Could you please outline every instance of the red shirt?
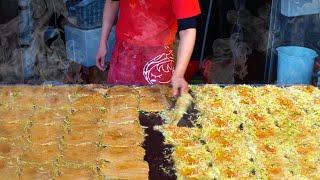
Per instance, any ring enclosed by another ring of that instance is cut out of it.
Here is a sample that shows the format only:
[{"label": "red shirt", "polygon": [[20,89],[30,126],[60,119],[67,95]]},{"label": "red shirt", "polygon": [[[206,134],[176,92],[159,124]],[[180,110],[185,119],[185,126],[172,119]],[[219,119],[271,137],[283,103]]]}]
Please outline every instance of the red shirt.
[{"label": "red shirt", "polygon": [[134,45],[145,46],[156,46],[171,45],[175,40],[177,29],[177,19],[187,18],[196,16],[200,14],[200,9],[199,5],[198,0],[120,0],[120,14],[117,25],[116,35],[117,41],[123,41]]}]

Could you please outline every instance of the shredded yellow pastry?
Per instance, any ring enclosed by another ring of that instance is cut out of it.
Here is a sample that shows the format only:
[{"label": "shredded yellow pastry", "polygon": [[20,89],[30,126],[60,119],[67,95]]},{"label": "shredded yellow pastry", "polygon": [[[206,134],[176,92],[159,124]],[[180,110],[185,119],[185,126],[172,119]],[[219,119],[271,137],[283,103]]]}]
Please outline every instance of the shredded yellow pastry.
[{"label": "shredded yellow pastry", "polygon": [[169,122],[166,122],[172,124],[177,125],[181,119],[182,119],[184,114],[187,113],[188,107],[191,105],[193,97],[188,93],[182,93],[181,96],[179,96],[177,100],[174,108],[162,112],[162,118]]},{"label": "shredded yellow pastry", "polygon": [[320,179],[320,171],[320,90],[314,87],[304,86],[298,86],[283,88],[272,86],[255,87],[247,86],[234,86],[222,88],[214,85],[192,86],[191,88],[195,95],[195,105],[200,112],[200,116],[197,121],[197,126],[193,128],[174,127],[167,125],[158,128],[164,135],[167,143],[174,145],[173,157],[178,179],[293,179]]}]

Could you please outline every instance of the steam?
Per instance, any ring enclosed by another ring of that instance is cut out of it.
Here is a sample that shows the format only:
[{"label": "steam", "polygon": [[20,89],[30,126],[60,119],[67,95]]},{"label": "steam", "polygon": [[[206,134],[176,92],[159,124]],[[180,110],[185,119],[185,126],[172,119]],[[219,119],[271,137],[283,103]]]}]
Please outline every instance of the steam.
[{"label": "steam", "polygon": [[44,34],[47,29],[49,21],[53,14],[66,15],[66,12],[63,0],[29,0],[32,8],[32,16],[34,24],[33,39],[29,47],[20,47],[19,38],[19,23],[20,19],[19,16],[4,24],[0,24],[0,83],[23,83],[26,81],[23,77],[23,57],[27,49],[31,52],[29,55],[35,57],[35,63],[30,67],[34,67],[33,74],[33,78],[40,82],[39,83],[49,80],[63,81],[64,75],[68,67],[68,63],[66,57],[65,46],[62,39],[58,33],[57,37],[50,46],[47,45],[44,38]]},{"label": "steam", "polygon": [[241,79],[245,78],[248,73],[247,71],[247,67],[246,63],[249,55],[251,55],[252,51],[252,49],[245,43],[241,37],[241,33],[235,33],[231,35],[230,40],[230,47],[233,55],[233,59],[235,66],[234,74],[238,76]]},{"label": "steam", "polygon": [[266,4],[266,5],[259,8],[258,13],[259,11],[259,16],[257,17],[252,15],[249,11],[245,9],[239,12],[232,10],[228,12],[227,17],[228,21],[233,24],[237,23],[238,20],[241,27],[243,30],[243,36],[245,37],[245,41],[251,48],[263,53],[266,53],[268,40],[268,34],[269,30],[268,26],[269,22],[269,17],[270,5]]},{"label": "steam", "polygon": [[22,52],[20,48],[18,48],[19,44],[18,43],[19,39],[18,26],[18,18],[16,17],[10,21],[5,24],[0,25],[0,77],[0,81],[7,82],[17,82],[22,76],[21,60],[21,56]]},{"label": "steam", "polygon": [[229,23],[233,24],[233,28],[231,34],[229,38],[223,38],[217,39],[213,42],[212,49],[212,60],[209,64],[211,65],[206,64],[207,68],[206,69],[210,68],[210,70],[206,70],[205,75],[210,78],[209,83],[234,83],[234,76],[236,76],[240,79],[244,79],[248,75],[247,67],[246,63],[248,58],[252,53],[253,49],[266,54],[267,49],[268,37],[268,27],[269,19],[270,5],[266,4],[258,10],[260,16],[254,16],[245,8],[246,0],[233,0],[236,8],[235,10],[230,10],[227,14],[227,19]]}]

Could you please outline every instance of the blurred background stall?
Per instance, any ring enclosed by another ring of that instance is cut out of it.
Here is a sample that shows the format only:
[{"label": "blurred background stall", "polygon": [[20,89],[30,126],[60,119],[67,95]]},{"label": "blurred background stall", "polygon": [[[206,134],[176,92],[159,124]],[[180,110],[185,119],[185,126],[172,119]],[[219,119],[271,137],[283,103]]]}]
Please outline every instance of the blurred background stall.
[{"label": "blurred background stall", "polygon": [[[316,83],[317,78],[314,69],[314,61],[320,50],[320,27],[320,4],[319,0],[199,0],[202,12],[198,19],[197,36],[195,48],[185,78],[191,83],[253,84],[274,83]],[[5,84],[12,83],[27,83],[31,84],[54,83],[63,84],[68,83],[105,83],[107,72],[101,72],[95,66],[95,56],[100,38],[103,10],[105,0],[1,0],[0,5],[0,82]],[[108,52],[112,51],[115,39],[115,25],[107,42]],[[292,45],[309,49],[302,49],[299,54],[296,49],[289,49]],[[110,61],[111,53],[107,53],[106,62]],[[291,61],[286,55],[295,59]],[[302,65],[307,67],[301,69]]]}]

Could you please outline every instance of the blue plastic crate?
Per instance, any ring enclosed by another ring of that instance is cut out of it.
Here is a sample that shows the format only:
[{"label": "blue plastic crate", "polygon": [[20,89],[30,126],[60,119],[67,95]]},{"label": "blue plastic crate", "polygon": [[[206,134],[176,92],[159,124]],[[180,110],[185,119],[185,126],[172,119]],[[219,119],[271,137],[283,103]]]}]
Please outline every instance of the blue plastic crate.
[{"label": "blue plastic crate", "polygon": [[69,19],[72,19],[71,23],[76,26],[83,29],[92,29],[103,26],[102,25],[103,13],[104,8],[105,0],[80,0],[73,2],[67,1],[66,6],[67,6]]},{"label": "blue plastic crate", "polygon": [[281,14],[282,14],[288,17],[292,17],[306,15],[316,14],[320,13],[320,0],[281,0]]},{"label": "blue plastic crate", "polygon": [[[70,25],[66,25],[65,28],[65,34],[66,44],[67,56],[69,60],[74,61],[82,65],[88,67],[97,65],[95,59],[97,51],[99,47],[100,38],[101,34],[101,28],[86,30],[74,27]],[[110,61],[112,52],[115,42],[115,27],[113,27],[110,33],[109,37],[108,42],[106,42],[108,46],[106,61]]]}]

